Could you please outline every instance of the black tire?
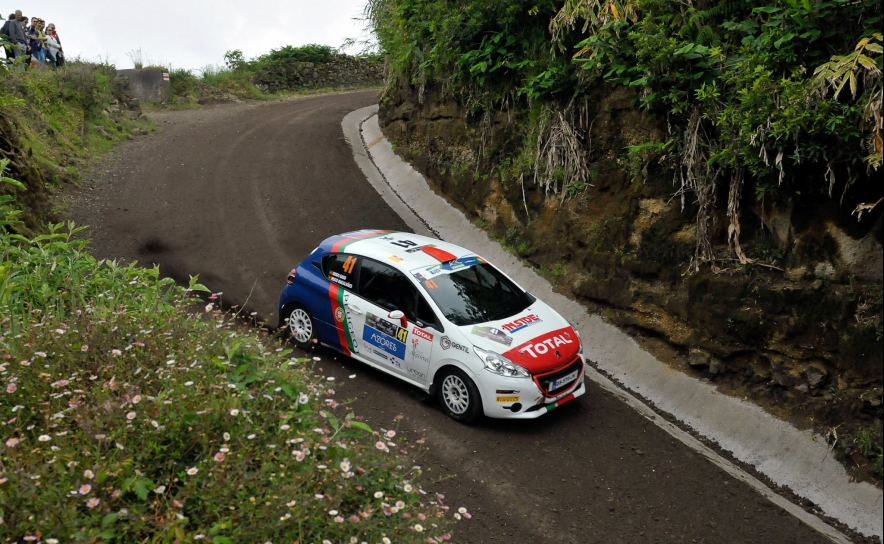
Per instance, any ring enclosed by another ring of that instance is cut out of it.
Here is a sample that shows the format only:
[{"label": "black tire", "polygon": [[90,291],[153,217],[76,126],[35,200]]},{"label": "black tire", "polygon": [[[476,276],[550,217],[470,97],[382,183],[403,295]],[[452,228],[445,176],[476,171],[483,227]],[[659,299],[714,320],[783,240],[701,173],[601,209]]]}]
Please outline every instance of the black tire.
[{"label": "black tire", "polygon": [[437,398],[442,409],[449,417],[461,423],[468,424],[476,420],[483,412],[481,397],[477,388],[474,383],[464,372],[457,368],[452,367],[442,370],[438,378],[438,384],[436,388]]},{"label": "black tire", "polygon": [[298,347],[302,349],[307,349],[313,346],[317,335],[315,321],[303,305],[293,303],[284,307],[280,315],[285,335]]}]

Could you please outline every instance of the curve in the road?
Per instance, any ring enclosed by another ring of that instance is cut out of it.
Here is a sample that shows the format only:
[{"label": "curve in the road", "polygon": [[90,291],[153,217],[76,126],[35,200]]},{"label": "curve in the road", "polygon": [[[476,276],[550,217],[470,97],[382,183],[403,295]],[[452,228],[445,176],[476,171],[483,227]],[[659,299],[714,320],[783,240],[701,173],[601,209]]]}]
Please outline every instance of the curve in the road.
[{"label": "curve in the road", "polygon": [[[448,504],[469,506],[474,518],[458,526],[458,542],[555,543],[679,542],[794,543],[826,542],[824,538],[652,424],[613,395],[589,382],[587,395],[532,422],[485,420],[472,428],[450,421],[422,394],[352,360],[320,349],[323,374],[337,378],[339,394],[355,399],[350,408],[376,427],[396,427],[412,436],[426,436],[430,448],[421,457],[428,488],[445,493]],[[70,216],[91,226],[92,250],[98,256],[158,262],[163,273],[180,279],[194,273],[232,304],[243,304],[274,321],[276,297],[289,269],[327,235],[365,227],[405,230],[409,228],[365,180],[341,134],[340,121],[347,113],[377,101],[373,91],[300,100],[156,115],[162,133],[118,151],[71,204]]]}]

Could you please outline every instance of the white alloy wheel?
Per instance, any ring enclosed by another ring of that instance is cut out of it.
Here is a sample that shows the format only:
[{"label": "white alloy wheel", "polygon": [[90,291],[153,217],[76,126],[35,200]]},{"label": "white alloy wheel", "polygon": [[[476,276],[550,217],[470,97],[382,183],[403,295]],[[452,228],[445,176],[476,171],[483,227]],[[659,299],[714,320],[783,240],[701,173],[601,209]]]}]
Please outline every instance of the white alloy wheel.
[{"label": "white alloy wheel", "polygon": [[299,306],[294,306],[289,315],[287,328],[295,344],[303,348],[308,347],[313,339],[315,331],[312,319],[305,309]]},{"label": "white alloy wheel", "polygon": [[447,375],[442,383],[442,397],[447,408],[456,415],[463,415],[469,407],[470,403],[470,394],[466,385],[460,377],[454,374]]}]

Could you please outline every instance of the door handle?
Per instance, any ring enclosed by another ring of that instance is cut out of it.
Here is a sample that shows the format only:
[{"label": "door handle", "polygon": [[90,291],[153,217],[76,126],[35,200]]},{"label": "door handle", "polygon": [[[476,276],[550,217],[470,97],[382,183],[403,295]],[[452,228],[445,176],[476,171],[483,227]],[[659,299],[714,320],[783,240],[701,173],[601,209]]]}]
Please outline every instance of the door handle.
[{"label": "door handle", "polygon": [[347,308],[353,312],[360,315],[363,313],[359,307],[355,305],[351,304],[347,304]]}]

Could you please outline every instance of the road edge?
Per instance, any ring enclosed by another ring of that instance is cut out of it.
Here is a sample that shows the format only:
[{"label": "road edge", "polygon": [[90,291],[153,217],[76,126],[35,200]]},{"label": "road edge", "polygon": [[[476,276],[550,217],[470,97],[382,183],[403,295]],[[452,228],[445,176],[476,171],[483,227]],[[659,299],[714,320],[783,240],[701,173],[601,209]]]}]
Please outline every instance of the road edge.
[{"label": "road edge", "polygon": [[[603,346],[597,350],[587,349],[587,355],[606,373],[703,437],[715,442],[739,461],[749,464],[776,484],[787,486],[798,495],[815,503],[827,515],[868,536],[882,536],[882,492],[869,484],[851,483],[844,468],[829,456],[824,442],[772,417],[757,406],[720,394],[710,385],[674,371],[645,352],[625,333],[591,315],[578,303],[553,292],[548,282],[523,265],[432,190],[422,176],[397,156],[377,125],[377,106],[369,106],[348,114],[341,124],[353,151],[355,160],[370,182],[384,199],[415,231],[471,247],[498,264],[520,283],[549,303],[571,320],[583,334],[587,346]],[[850,542],[849,538],[818,517],[774,491],[767,485],[717,453],[684,430],[660,417],[655,410],[594,369],[588,366],[587,376],[677,439],[800,520],[835,542]],[[687,414],[679,409],[679,402],[688,405]],[[877,505],[877,512],[869,511],[868,504]]]}]

